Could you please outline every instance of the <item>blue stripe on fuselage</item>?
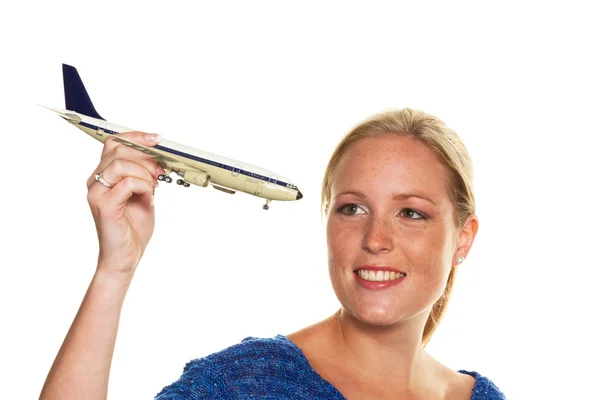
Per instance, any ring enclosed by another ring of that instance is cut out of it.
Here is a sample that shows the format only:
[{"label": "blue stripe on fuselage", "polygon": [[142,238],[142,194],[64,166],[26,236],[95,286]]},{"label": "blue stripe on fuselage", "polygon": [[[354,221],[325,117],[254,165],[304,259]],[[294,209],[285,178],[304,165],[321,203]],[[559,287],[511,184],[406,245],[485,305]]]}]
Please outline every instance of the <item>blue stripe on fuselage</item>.
[{"label": "blue stripe on fuselage", "polygon": [[[159,150],[203,163],[219,168],[228,170],[233,172],[234,167],[208,159],[203,158],[180,151],[159,145],[155,145],[154,148]],[[274,182],[269,178],[265,176],[249,171],[239,169],[239,174],[269,182],[288,188],[288,183],[278,180]],[[79,124],[89,129],[98,130],[98,126],[81,121]],[[118,132],[113,131],[103,128],[103,132],[110,134],[117,134]],[[238,172],[237,167],[235,172]]]}]

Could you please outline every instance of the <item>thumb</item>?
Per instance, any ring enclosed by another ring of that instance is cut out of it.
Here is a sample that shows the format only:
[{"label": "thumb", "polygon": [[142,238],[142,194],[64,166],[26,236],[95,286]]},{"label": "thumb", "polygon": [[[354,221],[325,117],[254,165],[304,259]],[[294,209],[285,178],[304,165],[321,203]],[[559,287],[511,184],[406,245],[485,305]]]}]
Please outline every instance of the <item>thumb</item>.
[{"label": "thumb", "polygon": [[159,143],[162,139],[160,135],[156,133],[149,133],[138,131],[132,131],[120,133],[115,135],[135,142],[142,145],[149,146],[153,146]]},{"label": "thumb", "polygon": [[103,157],[113,151],[120,144],[113,139],[118,137],[135,143],[146,147],[150,147],[154,146],[160,142],[161,138],[159,134],[155,134],[138,131],[130,131],[128,132],[124,132],[112,135],[108,137],[105,143],[102,153],[102,157]]}]

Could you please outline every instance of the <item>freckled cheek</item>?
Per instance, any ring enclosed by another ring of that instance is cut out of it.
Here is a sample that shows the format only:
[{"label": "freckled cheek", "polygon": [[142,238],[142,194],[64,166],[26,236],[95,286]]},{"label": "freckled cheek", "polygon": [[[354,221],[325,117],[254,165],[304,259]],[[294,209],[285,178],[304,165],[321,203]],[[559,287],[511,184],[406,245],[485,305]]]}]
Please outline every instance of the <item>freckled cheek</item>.
[{"label": "freckled cheek", "polygon": [[420,271],[417,275],[417,279],[419,279],[419,285],[422,289],[424,294],[434,295],[437,297],[443,293],[447,281],[449,270],[443,267],[441,259],[426,259],[421,264]]},{"label": "freckled cheek", "polygon": [[357,244],[356,230],[348,228],[341,224],[332,221],[328,223],[327,230],[327,239],[330,270],[342,268],[347,265],[352,264],[352,259],[357,250],[357,245],[359,250],[360,248],[360,242]]}]

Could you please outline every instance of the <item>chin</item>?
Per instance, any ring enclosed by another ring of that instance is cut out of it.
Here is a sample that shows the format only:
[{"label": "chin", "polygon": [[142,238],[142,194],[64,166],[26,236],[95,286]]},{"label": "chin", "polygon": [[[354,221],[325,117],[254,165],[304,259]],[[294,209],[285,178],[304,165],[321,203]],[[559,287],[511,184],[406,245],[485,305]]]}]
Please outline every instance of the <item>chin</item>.
[{"label": "chin", "polygon": [[358,320],[365,324],[375,326],[388,326],[393,324],[402,320],[403,316],[396,310],[392,310],[386,307],[377,306],[369,307],[363,306],[358,309],[351,312],[352,315]]}]

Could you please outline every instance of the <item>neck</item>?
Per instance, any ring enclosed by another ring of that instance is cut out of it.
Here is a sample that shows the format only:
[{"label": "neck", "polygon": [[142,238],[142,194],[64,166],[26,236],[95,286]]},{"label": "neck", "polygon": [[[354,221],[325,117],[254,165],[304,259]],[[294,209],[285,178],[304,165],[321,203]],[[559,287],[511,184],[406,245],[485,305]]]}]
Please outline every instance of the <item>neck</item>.
[{"label": "neck", "polygon": [[422,313],[400,323],[387,326],[374,326],[363,323],[342,308],[331,320],[331,333],[341,348],[339,354],[344,354],[345,362],[362,371],[370,371],[374,378],[392,379],[409,383],[409,387],[419,386],[416,382],[424,382],[431,371],[433,359],[424,351],[421,340],[428,313]]}]

